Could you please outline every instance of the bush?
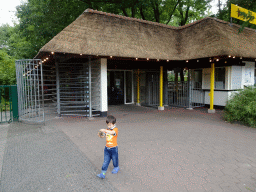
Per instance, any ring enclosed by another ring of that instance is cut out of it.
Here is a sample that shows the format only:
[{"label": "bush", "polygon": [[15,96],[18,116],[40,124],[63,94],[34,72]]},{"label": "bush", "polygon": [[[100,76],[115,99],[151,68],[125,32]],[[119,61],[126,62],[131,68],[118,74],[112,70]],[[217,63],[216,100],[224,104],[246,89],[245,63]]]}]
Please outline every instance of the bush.
[{"label": "bush", "polygon": [[248,87],[243,90],[238,91],[238,93],[235,93],[232,98],[228,101],[224,110],[224,119],[229,122],[239,121],[243,123],[252,127],[256,127],[256,88],[250,87]]}]

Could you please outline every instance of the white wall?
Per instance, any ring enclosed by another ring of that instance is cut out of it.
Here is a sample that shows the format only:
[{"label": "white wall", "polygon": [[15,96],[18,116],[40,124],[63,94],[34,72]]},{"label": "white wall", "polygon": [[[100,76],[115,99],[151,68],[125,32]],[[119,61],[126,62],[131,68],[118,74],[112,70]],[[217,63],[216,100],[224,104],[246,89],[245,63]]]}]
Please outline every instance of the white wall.
[{"label": "white wall", "polygon": [[[255,62],[253,62],[243,61],[247,64],[244,66],[233,66],[225,67],[225,90],[231,90],[244,88],[244,86],[254,85],[255,79]],[[215,90],[214,93],[214,105],[216,105],[225,106],[228,99],[232,98],[234,91],[219,91]],[[202,89],[210,89],[211,73],[211,69],[209,68],[204,68],[202,71]],[[205,91],[205,104],[210,104],[210,99],[209,92],[211,91]],[[194,79],[194,73],[192,69],[191,78],[192,76],[192,82]]]},{"label": "white wall", "polygon": [[242,66],[231,66],[231,89],[241,89],[242,87]]},{"label": "white wall", "polygon": [[254,76],[255,66],[255,62],[243,61],[246,63],[245,66],[242,67],[242,85],[241,89],[242,88],[245,86],[255,85],[254,84],[254,78],[255,74]]},{"label": "white wall", "polygon": [[100,82],[101,98],[101,107],[100,111],[105,112],[103,111],[108,111],[108,104],[107,87],[107,60],[106,58],[102,58],[100,59],[101,65],[101,78],[100,80],[101,84]]},{"label": "white wall", "polygon": [[100,111],[101,105],[100,85],[101,73],[100,68],[101,70],[101,65],[100,60],[92,60],[91,63],[92,64],[91,67],[91,86],[92,86],[91,90],[92,104],[92,108],[97,110]]},{"label": "white wall", "polygon": [[[228,99],[229,93],[228,91],[214,91],[214,105],[225,106]],[[210,91],[205,91],[205,104],[210,104],[210,97],[209,95]]]}]

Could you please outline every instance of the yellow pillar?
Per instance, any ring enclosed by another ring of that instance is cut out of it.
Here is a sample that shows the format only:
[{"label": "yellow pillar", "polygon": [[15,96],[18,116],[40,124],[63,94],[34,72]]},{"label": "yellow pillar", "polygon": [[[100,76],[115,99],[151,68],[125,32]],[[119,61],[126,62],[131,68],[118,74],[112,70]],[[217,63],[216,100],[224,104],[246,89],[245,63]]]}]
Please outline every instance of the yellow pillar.
[{"label": "yellow pillar", "polygon": [[163,103],[163,66],[160,66],[160,77],[159,84],[160,82],[159,88],[160,86],[159,95],[159,105],[158,110],[164,110]]},{"label": "yellow pillar", "polygon": [[210,90],[210,95],[209,93],[210,97],[210,109],[208,109],[208,113],[215,113],[215,109],[213,109],[214,101],[214,84],[215,78],[214,80],[215,74],[215,64],[213,63],[211,63],[211,75]]},{"label": "yellow pillar", "polygon": [[138,68],[137,73],[137,101],[136,105],[140,106],[141,105],[140,102],[140,72]]}]

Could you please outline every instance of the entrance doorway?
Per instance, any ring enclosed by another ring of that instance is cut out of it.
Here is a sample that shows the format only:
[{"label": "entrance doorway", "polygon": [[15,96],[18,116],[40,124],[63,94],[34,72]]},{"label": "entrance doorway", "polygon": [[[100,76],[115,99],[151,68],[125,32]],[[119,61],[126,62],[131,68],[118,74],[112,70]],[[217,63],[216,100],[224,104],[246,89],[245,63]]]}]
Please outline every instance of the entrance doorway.
[{"label": "entrance doorway", "polygon": [[111,105],[130,104],[134,103],[133,92],[133,74],[132,70],[110,70],[107,72],[108,86],[108,104]]}]

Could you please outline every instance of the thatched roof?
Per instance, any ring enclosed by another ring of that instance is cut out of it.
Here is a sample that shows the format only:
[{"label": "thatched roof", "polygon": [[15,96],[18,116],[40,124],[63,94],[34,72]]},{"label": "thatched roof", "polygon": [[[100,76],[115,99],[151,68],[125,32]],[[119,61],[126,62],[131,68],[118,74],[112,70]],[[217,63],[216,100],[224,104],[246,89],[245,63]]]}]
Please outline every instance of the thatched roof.
[{"label": "thatched roof", "polygon": [[250,58],[256,58],[256,31],[252,29],[247,28],[240,34],[238,34],[239,25],[231,24],[227,22],[213,18],[208,17],[187,25],[179,27],[175,27],[148,21],[111,14],[90,9],[88,9],[68,26],[64,29],[45,45],[41,49],[36,58],[40,58],[44,52],[55,52],[77,54],[122,57],[158,59],[163,60],[185,60],[209,57],[228,55],[240,56]]}]

